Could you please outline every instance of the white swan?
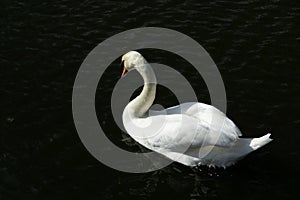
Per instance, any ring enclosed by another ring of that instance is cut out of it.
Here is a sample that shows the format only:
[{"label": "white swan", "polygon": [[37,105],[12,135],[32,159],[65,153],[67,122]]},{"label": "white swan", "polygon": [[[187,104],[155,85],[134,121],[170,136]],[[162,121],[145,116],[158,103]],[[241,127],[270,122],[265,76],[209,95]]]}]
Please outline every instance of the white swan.
[{"label": "white swan", "polygon": [[188,166],[205,165],[211,166],[226,167],[231,165],[246,155],[272,141],[270,134],[257,138],[239,138],[241,132],[233,122],[223,113],[214,107],[206,104],[195,102],[184,103],[161,111],[154,111],[148,110],[154,101],[156,90],[156,77],[151,67],[141,54],[135,51],[131,51],[122,56],[122,63],[123,69],[122,78],[127,71],[137,70],[144,79],[144,86],[141,94],[134,99],[125,107],[122,118],[124,126],[129,135],[141,144],[147,148],[157,152],[173,160]]}]

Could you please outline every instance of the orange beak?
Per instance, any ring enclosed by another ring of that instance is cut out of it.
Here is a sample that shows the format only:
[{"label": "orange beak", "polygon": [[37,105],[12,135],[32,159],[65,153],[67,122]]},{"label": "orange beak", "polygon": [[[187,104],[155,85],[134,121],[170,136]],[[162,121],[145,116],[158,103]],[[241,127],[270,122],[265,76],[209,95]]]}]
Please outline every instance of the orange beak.
[{"label": "orange beak", "polygon": [[123,76],[125,75],[127,71],[125,67],[123,67],[123,71],[121,77],[125,77]]},{"label": "orange beak", "polygon": [[122,60],[121,65],[121,66],[123,69],[121,77],[124,77],[127,71],[124,63],[126,61]]}]

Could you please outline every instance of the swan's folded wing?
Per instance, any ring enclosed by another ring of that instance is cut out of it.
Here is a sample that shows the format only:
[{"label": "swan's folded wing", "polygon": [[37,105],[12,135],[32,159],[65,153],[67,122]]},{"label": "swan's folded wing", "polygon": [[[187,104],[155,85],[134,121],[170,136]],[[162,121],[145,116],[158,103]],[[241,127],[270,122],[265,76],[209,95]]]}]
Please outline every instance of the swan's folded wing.
[{"label": "swan's folded wing", "polygon": [[202,103],[196,102],[189,102],[181,104],[180,105],[168,108],[163,111],[164,112],[168,114],[184,114],[197,119],[201,122],[211,123],[216,121],[217,118],[224,117],[225,119],[223,123],[223,126],[224,132],[235,134],[237,136],[242,136],[241,132],[235,124],[228,118],[227,118],[225,114],[216,108],[210,105]]},{"label": "swan's folded wing", "polygon": [[[186,109],[185,114],[189,115],[189,116],[197,118],[200,122],[205,122],[211,124],[212,127],[216,127],[221,124],[222,124],[222,131],[228,134],[233,134],[237,136],[242,136],[241,132],[238,128],[233,122],[233,121],[228,118],[225,114],[213,106],[201,103],[193,103],[195,104],[190,104],[190,108]],[[187,105],[184,105],[185,109],[189,104],[187,102]]]},{"label": "swan's folded wing", "polygon": [[151,149],[168,149],[175,152],[183,152],[189,148],[195,148],[205,146],[215,146],[230,147],[236,142],[237,136],[236,134],[228,133],[226,129],[223,129],[223,125],[219,126],[212,127],[212,124],[205,121],[200,122],[198,119],[185,115],[181,115],[173,114],[175,115],[154,116],[166,121],[163,128],[159,130],[159,132],[152,137],[145,139],[147,140],[140,141],[143,145]]}]

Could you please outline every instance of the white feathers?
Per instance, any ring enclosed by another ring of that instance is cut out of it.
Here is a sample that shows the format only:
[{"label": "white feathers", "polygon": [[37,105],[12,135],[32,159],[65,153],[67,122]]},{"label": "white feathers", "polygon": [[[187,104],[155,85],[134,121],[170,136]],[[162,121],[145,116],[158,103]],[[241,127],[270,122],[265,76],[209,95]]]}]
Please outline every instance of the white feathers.
[{"label": "white feathers", "polygon": [[192,102],[186,103],[160,111],[153,111],[147,112],[154,101],[156,89],[156,80],[155,75],[151,67],[143,57],[138,53],[129,52],[123,56],[123,59],[131,69],[136,69],[140,73],[144,80],[144,87],[142,93],[128,104],[124,110],[123,115],[123,123],[126,130],[131,137],[144,146],[165,156],[170,159],[188,166],[206,165],[210,167],[221,167],[225,168],[235,163],[246,155],[272,141],[269,134],[259,138],[250,139],[246,138],[239,138],[242,134],[236,125],[219,110],[212,106],[196,102]]}]

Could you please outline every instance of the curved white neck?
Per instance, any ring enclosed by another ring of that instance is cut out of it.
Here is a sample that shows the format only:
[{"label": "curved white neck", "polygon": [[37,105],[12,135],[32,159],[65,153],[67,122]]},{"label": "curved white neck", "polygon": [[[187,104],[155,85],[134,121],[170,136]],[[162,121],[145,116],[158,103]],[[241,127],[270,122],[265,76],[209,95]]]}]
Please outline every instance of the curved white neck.
[{"label": "curved white neck", "polygon": [[146,63],[135,67],[142,77],[143,77],[144,83],[143,89],[139,96],[138,96],[129,103],[125,108],[129,115],[133,117],[140,117],[144,116],[151,106],[152,105],[155,98],[156,90],[156,86],[157,82],[156,81],[156,77],[152,68],[149,63]]}]

